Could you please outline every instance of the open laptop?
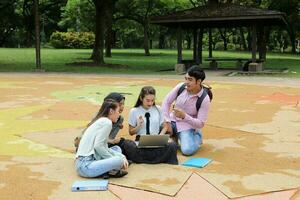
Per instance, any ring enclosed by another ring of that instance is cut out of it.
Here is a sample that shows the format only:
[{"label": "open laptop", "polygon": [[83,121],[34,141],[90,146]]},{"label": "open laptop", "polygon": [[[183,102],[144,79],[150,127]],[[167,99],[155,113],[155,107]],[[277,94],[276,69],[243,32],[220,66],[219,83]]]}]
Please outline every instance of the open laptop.
[{"label": "open laptop", "polygon": [[154,148],[163,147],[167,145],[169,137],[168,135],[141,135],[137,146],[139,148]]}]

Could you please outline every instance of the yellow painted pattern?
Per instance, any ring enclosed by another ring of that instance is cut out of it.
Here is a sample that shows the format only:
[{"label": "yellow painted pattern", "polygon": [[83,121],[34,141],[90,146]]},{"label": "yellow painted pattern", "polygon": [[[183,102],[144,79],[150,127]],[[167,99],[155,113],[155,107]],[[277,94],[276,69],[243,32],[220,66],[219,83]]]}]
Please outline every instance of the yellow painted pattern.
[{"label": "yellow painted pattern", "polygon": [[29,140],[19,137],[23,134],[34,132],[44,132],[73,127],[79,127],[85,125],[87,121],[71,120],[58,120],[22,119],[24,117],[41,110],[47,109],[51,105],[41,105],[37,106],[32,106],[19,108],[0,110],[0,155],[15,155],[38,156],[42,156],[49,155],[47,156],[66,157],[73,157],[70,153],[59,150],[42,144],[38,144]]}]

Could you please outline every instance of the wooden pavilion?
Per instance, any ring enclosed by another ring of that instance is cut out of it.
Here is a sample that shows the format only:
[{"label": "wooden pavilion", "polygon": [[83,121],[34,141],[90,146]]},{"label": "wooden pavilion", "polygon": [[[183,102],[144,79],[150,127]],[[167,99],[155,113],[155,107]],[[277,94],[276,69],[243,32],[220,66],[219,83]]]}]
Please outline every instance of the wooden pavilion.
[{"label": "wooden pavilion", "polygon": [[[229,3],[219,3],[216,1],[210,1],[205,5],[194,8],[176,12],[161,16],[152,16],[149,23],[176,28],[177,30],[177,48],[178,52],[177,57],[177,63],[182,64],[184,60],[182,58],[182,30],[193,30],[193,61],[196,63],[202,63],[202,44],[203,30],[206,29],[209,31],[209,57],[212,58],[212,46],[211,28],[247,27],[251,27],[252,31],[252,43],[251,41],[252,56],[251,60],[253,65],[257,64],[256,54],[257,48],[257,30],[264,30],[264,26],[286,26],[287,24],[286,18],[284,13],[276,11],[250,7]],[[259,46],[258,51],[266,51],[266,46],[264,37],[261,35],[264,46]]]}]

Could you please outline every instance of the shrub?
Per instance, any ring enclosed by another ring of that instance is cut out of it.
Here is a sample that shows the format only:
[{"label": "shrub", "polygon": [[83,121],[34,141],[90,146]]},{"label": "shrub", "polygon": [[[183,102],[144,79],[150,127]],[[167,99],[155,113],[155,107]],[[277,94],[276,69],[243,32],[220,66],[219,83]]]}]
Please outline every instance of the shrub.
[{"label": "shrub", "polygon": [[230,50],[235,50],[236,49],[235,44],[231,43],[228,43],[227,45],[227,49]]},{"label": "shrub", "polygon": [[81,33],[75,32],[53,32],[50,38],[50,44],[55,48],[79,48],[83,49],[92,48],[94,43],[95,37],[93,33],[89,32],[79,32]]},{"label": "shrub", "polygon": [[224,45],[223,42],[217,42],[215,46],[215,50],[223,50],[224,49]]}]

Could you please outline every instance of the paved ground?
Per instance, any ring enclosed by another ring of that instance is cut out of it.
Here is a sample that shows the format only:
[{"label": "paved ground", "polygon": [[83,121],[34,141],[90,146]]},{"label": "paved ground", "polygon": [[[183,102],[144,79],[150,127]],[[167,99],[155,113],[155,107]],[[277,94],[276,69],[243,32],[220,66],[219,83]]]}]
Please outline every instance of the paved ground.
[{"label": "paved ground", "polygon": [[[102,75],[55,74],[1,73],[0,78],[0,188],[0,199],[126,199],[242,199],[246,200],[257,199],[300,199],[300,129],[299,125],[300,117],[300,79],[269,77],[229,77],[223,76],[227,71],[212,72],[207,71],[207,82],[213,86],[214,98],[207,125],[204,130],[204,144],[202,148],[195,156],[212,158],[213,162],[203,169],[193,169],[180,166],[158,165],[134,165],[130,167],[128,176],[122,179],[110,180],[109,191],[76,193],[70,192],[70,185],[76,180],[81,179],[75,174],[73,166],[72,140],[82,129],[97,109],[101,100],[111,90],[130,93],[126,98],[125,119],[142,85],[154,85],[158,92],[157,103],[161,102],[165,94],[177,83],[183,80],[183,76],[148,76]],[[121,133],[122,136],[129,138],[126,123]],[[188,159],[178,153],[181,162]]]}]

